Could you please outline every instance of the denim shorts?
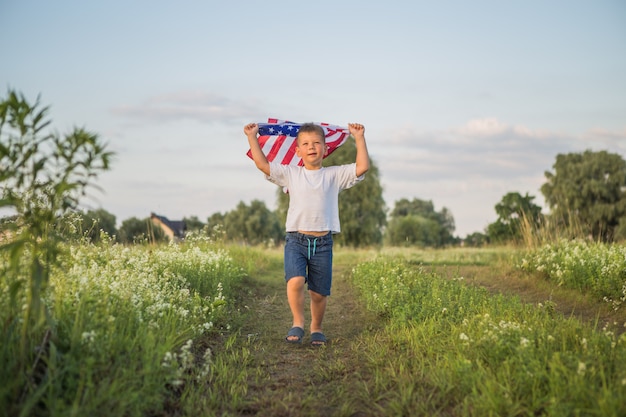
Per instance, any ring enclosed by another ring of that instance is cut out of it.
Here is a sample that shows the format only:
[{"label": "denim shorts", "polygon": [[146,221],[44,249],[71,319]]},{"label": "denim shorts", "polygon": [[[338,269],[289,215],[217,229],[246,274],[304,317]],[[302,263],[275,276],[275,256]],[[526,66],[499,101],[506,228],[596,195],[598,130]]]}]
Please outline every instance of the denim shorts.
[{"label": "denim shorts", "polygon": [[330,295],[332,279],[332,268],[333,244],[332,233],[319,237],[303,234],[296,232],[287,232],[284,250],[284,258],[285,282],[294,277],[303,276],[308,287],[308,289],[325,296]]}]

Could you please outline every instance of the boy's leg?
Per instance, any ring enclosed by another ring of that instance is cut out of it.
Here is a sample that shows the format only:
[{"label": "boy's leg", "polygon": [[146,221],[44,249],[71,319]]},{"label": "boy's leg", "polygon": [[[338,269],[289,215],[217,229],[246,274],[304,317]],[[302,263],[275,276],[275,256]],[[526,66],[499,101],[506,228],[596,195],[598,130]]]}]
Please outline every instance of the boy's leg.
[{"label": "boy's leg", "polygon": [[[304,301],[305,295],[304,290],[305,278],[300,276],[291,278],[287,282],[287,295],[288,301],[293,317],[293,327],[299,327],[303,329],[305,320],[304,313]],[[287,340],[295,340],[298,338],[294,336],[289,336]]]},{"label": "boy's leg", "polygon": [[310,330],[311,334],[316,333],[323,333],[322,328],[328,297],[331,293],[332,277],[332,250],[333,246],[332,235],[330,234],[317,238],[315,241],[313,254],[309,261],[309,275],[308,286],[310,298],[311,319]]},{"label": "boy's leg", "polygon": [[322,324],[325,312],[328,297],[320,294],[314,291],[309,291],[311,302],[310,301],[311,315],[311,319],[310,332],[313,333],[318,332],[322,333]]}]

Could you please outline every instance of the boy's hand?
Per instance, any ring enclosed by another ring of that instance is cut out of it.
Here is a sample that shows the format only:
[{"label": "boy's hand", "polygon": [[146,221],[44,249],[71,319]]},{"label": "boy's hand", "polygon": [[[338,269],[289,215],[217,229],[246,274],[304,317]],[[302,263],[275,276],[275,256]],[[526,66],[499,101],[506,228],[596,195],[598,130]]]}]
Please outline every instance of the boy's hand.
[{"label": "boy's hand", "polygon": [[357,178],[364,174],[369,170],[369,157],[365,140],[364,133],[365,129],[363,125],[356,123],[349,123],[348,125],[350,133],[355,139],[357,151],[356,156],[356,172]]},{"label": "boy's hand", "polygon": [[259,128],[258,124],[254,123],[248,123],[244,128],[244,133],[249,137],[252,135],[256,136],[258,134]]},{"label": "boy's hand", "polygon": [[364,137],[364,133],[365,129],[363,125],[362,124],[354,123],[349,123],[348,125],[350,133],[355,139],[358,137],[360,138]]}]

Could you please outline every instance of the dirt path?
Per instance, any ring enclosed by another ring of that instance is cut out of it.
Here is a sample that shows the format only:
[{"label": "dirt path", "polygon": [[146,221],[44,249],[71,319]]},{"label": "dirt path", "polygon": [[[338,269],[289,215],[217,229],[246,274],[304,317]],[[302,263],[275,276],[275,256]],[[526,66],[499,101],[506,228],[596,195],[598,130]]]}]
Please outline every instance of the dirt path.
[{"label": "dirt path", "polygon": [[[357,302],[357,298],[344,276],[352,265],[336,256],[334,267],[333,292],[328,304],[324,324],[324,330],[329,342],[325,348],[310,347],[310,338],[307,330],[302,345],[287,344],[284,339],[291,323],[291,315],[287,305],[282,270],[268,271],[267,276],[255,281],[257,286],[254,299],[250,300],[251,318],[242,329],[243,337],[252,340],[250,347],[253,359],[250,365],[253,370],[250,374],[247,399],[249,404],[240,415],[275,416],[331,416],[335,415],[362,416],[368,415],[359,403],[359,386],[364,377],[358,363],[358,354],[355,350],[354,342],[380,325],[376,318]],[[307,305],[306,318],[311,318]]]}]

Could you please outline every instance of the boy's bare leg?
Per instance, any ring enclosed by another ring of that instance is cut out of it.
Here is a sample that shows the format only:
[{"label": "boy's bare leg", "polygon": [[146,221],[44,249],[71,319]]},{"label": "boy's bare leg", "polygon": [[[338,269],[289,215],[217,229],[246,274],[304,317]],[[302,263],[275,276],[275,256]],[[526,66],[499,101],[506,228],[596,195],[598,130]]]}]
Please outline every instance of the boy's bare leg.
[{"label": "boy's bare leg", "polygon": [[310,329],[311,333],[318,332],[322,332],[322,323],[324,316],[327,303],[327,297],[313,291],[309,291],[311,301],[310,305],[311,311],[311,324]]},{"label": "boy's bare leg", "polygon": [[[293,277],[287,281],[287,293],[288,301],[293,317],[293,322],[292,326],[304,329],[304,324],[305,320],[304,315],[304,300],[305,296],[304,291],[305,277]],[[297,336],[289,336],[288,340],[296,340]]]}]

